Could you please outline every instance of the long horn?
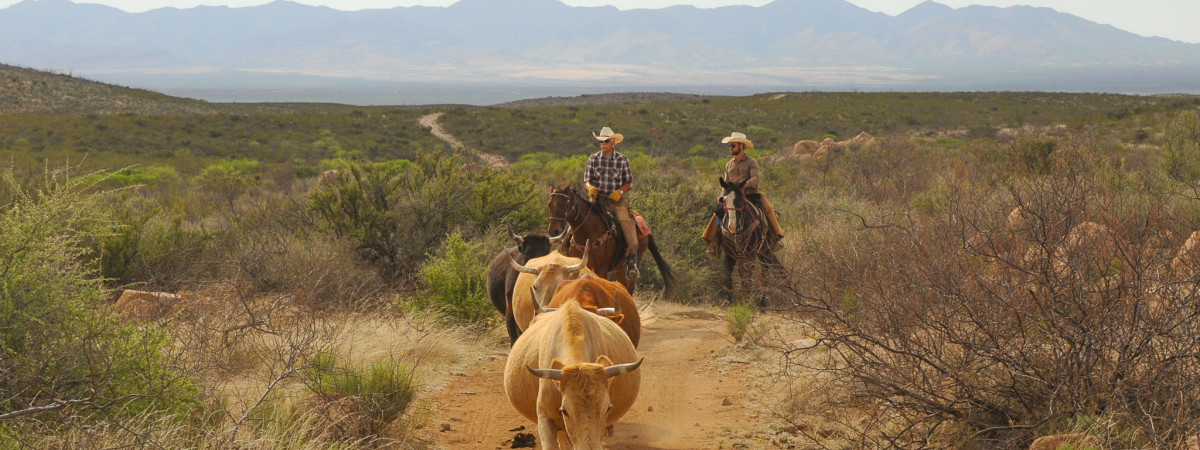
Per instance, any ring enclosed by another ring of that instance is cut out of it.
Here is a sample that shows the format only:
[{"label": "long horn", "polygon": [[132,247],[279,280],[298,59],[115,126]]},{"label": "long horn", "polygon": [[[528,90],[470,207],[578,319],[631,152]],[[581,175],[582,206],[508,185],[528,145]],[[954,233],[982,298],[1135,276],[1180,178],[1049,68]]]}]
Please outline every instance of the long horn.
[{"label": "long horn", "polygon": [[616,315],[616,309],[614,308],[600,308],[596,310],[596,314],[603,316],[611,316]]},{"label": "long horn", "polygon": [[510,266],[515,270],[519,272],[537,275],[539,272],[539,268],[530,268],[517,263],[510,253]]},{"label": "long horn", "polygon": [[585,244],[583,252],[583,256],[580,262],[574,265],[568,266],[564,269],[570,274],[574,274],[587,265],[587,261],[590,248],[590,239]]},{"label": "long horn", "polygon": [[558,236],[550,237],[550,241],[551,245],[558,244],[562,239],[570,234],[571,230],[571,226],[568,222],[563,230]]},{"label": "long horn", "polygon": [[529,372],[538,377],[547,379],[556,380],[561,380],[562,376],[562,371],[555,369],[535,369],[527,365],[526,367]]},{"label": "long horn", "polygon": [[511,227],[511,223],[507,221],[506,222],[506,226],[508,231],[513,239],[520,244],[523,243],[523,237],[520,236],[514,233]]},{"label": "long horn", "polygon": [[[605,367],[605,371],[608,376],[612,377],[631,372],[637,369],[644,360],[644,356],[637,361],[638,362],[630,363],[613,365]],[[559,375],[561,378],[561,373]]]},{"label": "long horn", "polygon": [[541,302],[541,299],[537,295],[534,289],[534,286],[530,286],[530,297],[533,301],[538,313],[554,312],[559,308],[545,308]]}]

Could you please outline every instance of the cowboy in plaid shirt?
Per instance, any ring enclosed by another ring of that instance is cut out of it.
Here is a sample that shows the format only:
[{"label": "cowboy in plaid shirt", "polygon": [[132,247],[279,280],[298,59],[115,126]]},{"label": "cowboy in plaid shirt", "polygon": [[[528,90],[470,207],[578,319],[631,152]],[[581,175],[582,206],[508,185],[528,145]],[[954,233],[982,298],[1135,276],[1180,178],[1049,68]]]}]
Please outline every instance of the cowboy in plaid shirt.
[{"label": "cowboy in plaid shirt", "polygon": [[[594,137],[600,142],[601,150],[591,155],[587,162],[584,175],[585,185],[590,198],[594,202],[602,196],[608,200],[603,203],[617,219],[626,243],[626,256],[635,256],[638,244],[634,221],[630,213],[629,202],[626,194],[631,190],[632,174],[629,161],[625,155],[613,149],[614,145],[623,140],[623,134],[615,133],[608,127],[604,127],[599,134],[593,133]],[[632,264],[637,265],[635,257]]]}]

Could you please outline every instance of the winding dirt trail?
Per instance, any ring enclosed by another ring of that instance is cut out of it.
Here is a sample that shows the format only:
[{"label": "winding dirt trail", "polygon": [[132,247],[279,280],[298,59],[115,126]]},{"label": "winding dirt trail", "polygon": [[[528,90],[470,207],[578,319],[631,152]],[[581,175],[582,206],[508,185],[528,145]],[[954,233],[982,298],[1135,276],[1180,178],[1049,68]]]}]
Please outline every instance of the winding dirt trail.
[{"label": "winding dirt trail", "polygon": [[[672,449],[758,448],[751,436],[758,425],[750,394],[751,381],[749,364],[727,354],[731,341],[722,318],[709,310],[673,305],[670,311],[648,314],[638,351],[645,357],[638,399],[629,412],[614,427],[614,434],[604,439],[605,447],[636,450]],[[454,375],[444,388],[427,399],[431,409],[430,426],[417,430],[417,436],[435,448],[464,448],[485,449],[512,448],[514,438],[523,433],[536,434],[536,425],[516,412],[507,400],[502,383],[502,375],[508,350],[506,346],[483,356],[475,367]]]},{"label": "winding dirt trail", "polygon": [[[446,132],[437,121],[445,112],[437,112],[420,117],[419,122],[420,126],[430,129],[431,134],[447,143],[457,149],[467,149],[464,143],[452,135]],[[507,160],[500,156],[474,151],[484,162],[493,167],[503,168],[508,166]]]}]

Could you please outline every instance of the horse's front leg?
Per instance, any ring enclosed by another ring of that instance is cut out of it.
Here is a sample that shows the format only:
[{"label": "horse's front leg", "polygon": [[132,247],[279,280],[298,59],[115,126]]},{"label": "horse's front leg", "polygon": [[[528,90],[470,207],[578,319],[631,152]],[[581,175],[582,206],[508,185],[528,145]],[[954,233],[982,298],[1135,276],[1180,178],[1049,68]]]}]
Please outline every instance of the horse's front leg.
[{"label": "horse's front leg", "polygon": [[725,271],[722,283],[728,301],[732,302],[734,297],[733,292],[734,288],[733,279],[733,274],[737,264],[736,259],[726,250],[724,258],[724,267]]}]

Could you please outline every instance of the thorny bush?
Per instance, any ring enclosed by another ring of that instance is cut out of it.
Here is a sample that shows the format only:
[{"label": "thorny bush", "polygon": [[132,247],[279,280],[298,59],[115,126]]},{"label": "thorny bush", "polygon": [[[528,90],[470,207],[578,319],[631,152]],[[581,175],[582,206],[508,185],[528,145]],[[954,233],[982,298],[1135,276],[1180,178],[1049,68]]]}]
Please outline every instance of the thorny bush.
[{"label": "thorny bush", "polygon": [[[794,286],[804,302],[793,317],[818,330],[827,358],[806,358],[796,349],[786,349],[784,371],[795,376],[801,368],[821,371],[842,388],[841,407],[862,412],[860,419],[843,421],[846,438],[864,446],[975,446],[1003,448],[1026,446],[1037,436],[1078,430],[1078,423],[1103,420],[1106,426],[1090,426],[1085,431],[1106,448],[1174,447],[1200,432],[1200,296],[1197,270],[1171,270],[1170,263],[1182,238],[1170,225],[1187,222],[1169,219],[1178,203],[1161,188],[1128,189],[1126,184],[1166,179],[1125,172],[1085,140],[1061,139],[1047,172],[982,186],[959,180],[945,194],[943,209],[863,219],[849,241],[816,250],[823,263]],[[801,426],[805,419],[794,414],[786,418]]]}]

